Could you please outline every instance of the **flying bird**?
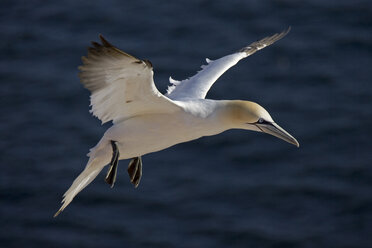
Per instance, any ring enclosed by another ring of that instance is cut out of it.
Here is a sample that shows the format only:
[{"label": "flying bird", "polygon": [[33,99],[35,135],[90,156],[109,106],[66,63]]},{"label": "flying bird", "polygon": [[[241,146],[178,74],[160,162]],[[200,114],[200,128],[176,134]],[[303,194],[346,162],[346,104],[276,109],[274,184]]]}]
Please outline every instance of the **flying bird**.
[{"label": "flying bird", "polygon": [[170,84],[165,95],[161,94],[156,87],[153,78],[153,68],[150,60],[141,60],[118,49],[100,35],[101,44],[92,41],[92,47],[88,47],[88,55],[82,57],[83,65],[79,66],[79,75],[81,83],[90,91],[91,113],[104,123],[112,121],[113,125],[107,130],[96,146],[92,148],[88,154],[89,159],[85,168],[64,194],[61,208],[56,212],[55,217],[65,209],[79,192],[92,182],[105,166],[109,165],[105,181],[113,188],[116,178],[118,161],[124,159],[131,159],[128,166],[128,172],[131,183],[136,187],[140,184],[142,173],[142,155],[162,150],[179,143],[190,141],[205,136],[215,135],[230,129],[241,129],[262,132],[275,136],[299,147],[296,139],[274,122],[269,113],[260,105],[251,101],[231,100],[217,100],[205,99],[207,92],[220,76],[239,61],[272,44],[287,35],[291,28],[287,30],[262,39],[253,43],[234,53],[212,61],[207,58],[207,65],[202,65],[202,70],[190,78],[180,81],[175,80],[170,77]]}]

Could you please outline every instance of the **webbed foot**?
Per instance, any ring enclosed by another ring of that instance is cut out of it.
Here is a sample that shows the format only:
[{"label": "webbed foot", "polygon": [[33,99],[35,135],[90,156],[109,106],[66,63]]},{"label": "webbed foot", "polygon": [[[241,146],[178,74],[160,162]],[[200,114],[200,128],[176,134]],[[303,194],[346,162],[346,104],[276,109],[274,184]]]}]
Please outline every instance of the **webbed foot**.
[{"label": "webbed foot", "polygon": [[110,166],[107,173],[105,180],[107,183],[111,185],[111,189],[113,187],[116,180],[117,170],[118,163],[120,154],[118,148],[116,144],[116,141],[111,141],[111,143],[113,151],[112,159],[110,163]]},{"label": "webbed foot", "polygon": [[130,179],[131,183],[133,184],[135,188],[137,188],[140,182],[142,175],[142,161],[141,157],[134,157],[130,162],[128,166],[128,172]]}]

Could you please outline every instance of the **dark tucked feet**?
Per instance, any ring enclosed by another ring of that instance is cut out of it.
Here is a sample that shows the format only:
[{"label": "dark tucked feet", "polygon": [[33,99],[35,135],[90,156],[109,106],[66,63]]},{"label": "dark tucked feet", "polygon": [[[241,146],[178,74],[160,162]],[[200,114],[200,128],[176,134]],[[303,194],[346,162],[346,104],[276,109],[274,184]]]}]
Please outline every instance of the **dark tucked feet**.
[{"label": "dark tucked feet", "polygon": [[140,182],[142,175],[142,161],[141,157],[134,157],[130,162],[128,166],[128,172],[130,179],[131,183],[133,184],[135,188],[137,188]]},{"label": "dark tucked feet", "polygon": [[113,149],[113,153],[109,168],[105,179],[106,182],[111,185],[111,189],[113,187],[116,180],[117,170],[118,163],[120,154],[117,146],[115,141],[111,141],[112,149]]}]

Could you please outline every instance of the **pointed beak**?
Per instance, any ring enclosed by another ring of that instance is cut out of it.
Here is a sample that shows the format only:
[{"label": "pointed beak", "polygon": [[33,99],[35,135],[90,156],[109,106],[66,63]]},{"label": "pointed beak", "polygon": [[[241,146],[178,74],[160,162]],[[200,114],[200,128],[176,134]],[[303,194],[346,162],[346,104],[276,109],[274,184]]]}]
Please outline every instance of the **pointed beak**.
[{"label": "pointed beak", "polygon": [[272,122],[268,123],[256,124],[256,126],[263,132],[272,135],[281,139],[298,147],[299,147],[299,144],[297,140],[282,128],[277,124],[275,122]]}]

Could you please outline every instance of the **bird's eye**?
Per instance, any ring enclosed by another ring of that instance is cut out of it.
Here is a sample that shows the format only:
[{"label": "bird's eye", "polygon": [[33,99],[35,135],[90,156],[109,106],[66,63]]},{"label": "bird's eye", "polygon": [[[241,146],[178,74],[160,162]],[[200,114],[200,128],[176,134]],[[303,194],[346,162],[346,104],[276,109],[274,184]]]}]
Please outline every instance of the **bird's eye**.
[{"label": "bird's eye", "polygon": [[262,118],[259,118],[258,123],[262,124],[264,121]]}]

